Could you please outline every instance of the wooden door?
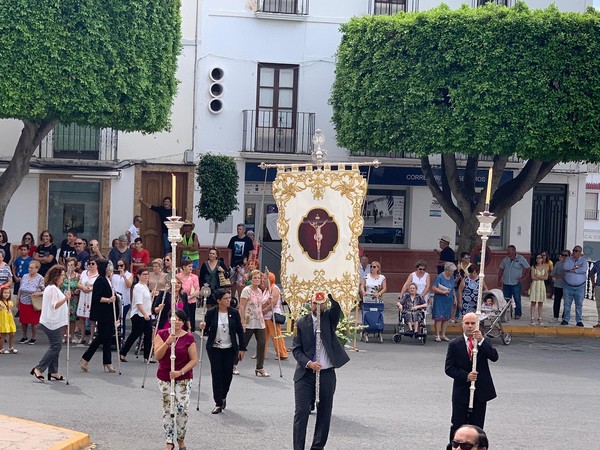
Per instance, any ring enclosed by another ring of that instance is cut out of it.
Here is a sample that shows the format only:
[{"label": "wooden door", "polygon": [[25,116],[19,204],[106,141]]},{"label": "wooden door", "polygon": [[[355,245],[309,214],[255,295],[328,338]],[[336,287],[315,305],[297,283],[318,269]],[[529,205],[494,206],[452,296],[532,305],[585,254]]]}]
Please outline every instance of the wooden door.
[{"label": "wooden door", "polygon": [[[172,197],[172,179],[171,172],[166,172],[142,171],[141,195],[145,202],[155,205],[161,205],[165,197]],[[142,207],[141,214],[143,222],[141,231],[141,235],[144,240],[144,246],[149,251],[151,258],[160,257],[165,254],[162,245],[162,233],[159,215],[148,208]],[[184,221],[186,218],[187,190],[188,174],[174,172],[176,176],[177,184],[176,200],[177,204],[175,206],[177,215],[181,216]]]}]

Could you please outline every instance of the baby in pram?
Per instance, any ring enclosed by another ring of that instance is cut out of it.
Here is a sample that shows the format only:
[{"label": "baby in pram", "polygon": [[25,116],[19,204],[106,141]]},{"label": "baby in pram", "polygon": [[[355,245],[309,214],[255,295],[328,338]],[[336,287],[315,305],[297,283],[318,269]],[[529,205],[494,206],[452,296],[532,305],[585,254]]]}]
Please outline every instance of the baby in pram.
[{"label": "baby in pram", "polygon": [[491,294],[487,294],[483,300],[484,302],[481,308],[481,312],[479,318],[481,322],[490,317],[491,313],[497,310],[494,303],[494,296]]},{"label": "baby in pram", "polygon": [[427,303],[417,292],[417,287],[415,283],[410,283],[408,287],[408,292],[398,299],[397,305],[401,321],[403,320],[408,327],[409,331],[418,332],[419,324],[422,320],[425,312],[425,308],[427,308]]}]

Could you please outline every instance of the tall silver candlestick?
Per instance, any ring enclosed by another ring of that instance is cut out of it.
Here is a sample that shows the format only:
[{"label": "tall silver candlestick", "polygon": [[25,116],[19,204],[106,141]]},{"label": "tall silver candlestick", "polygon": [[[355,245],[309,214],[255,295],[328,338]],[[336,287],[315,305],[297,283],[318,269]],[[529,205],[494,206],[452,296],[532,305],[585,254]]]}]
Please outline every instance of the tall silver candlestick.
[{"label": "tall silver candlestick", "polygon": [[[171,244],[171,304],[170,333],[174,335],[175,331],[176,315],[175,313],[177,308],[176,299],[176,258],[176,250],[177,244],[181,242],[182,238],[180,230],[184,223],[179,216],[171,216],[164,222],[168,230],[168,239]],[[175,408],[175,380],[171,378],[170,403],[170,415],[173,421],[174,432],[176,437]],[[171,343],[171,353],[170,357],[171,367],[171,371],[175,371],[175,358],[176,360],[175,350],[176,342]]]},{"label": "tall silver candlestick", "polygon": [[[481,252],[479,279],[479,284],[477,300],[477,306],[476,313],[477,317],[475,330],[479,330],[479,318],[481,314],[481,309],[483,293],[483,288],[485,276],[485,261],[487,241],[493,230],[492,225],[496,217],[486,209],[486,210],[478,215],[477,218],[480,223],[476,233],[481,236],[482,245]],[[469,411],[472,411],[473,407],[475,388],[475,381],[471,381],[470,390],[469,407]],[[472,371],[476,371],[477,363],[478,345],[475,344],[472,353]]]}]

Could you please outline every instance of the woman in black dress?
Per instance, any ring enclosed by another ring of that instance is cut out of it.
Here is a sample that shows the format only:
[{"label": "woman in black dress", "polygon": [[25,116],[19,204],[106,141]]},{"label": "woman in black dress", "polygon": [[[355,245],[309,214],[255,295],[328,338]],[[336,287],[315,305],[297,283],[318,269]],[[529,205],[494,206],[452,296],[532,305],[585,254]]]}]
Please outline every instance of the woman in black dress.
[{"label": "woman in black dress", "polygon": [[226,400],[232,379],[235,359],[242,360],[246,350],[244,338],[244,333],[239,312],[235,309],[230,307],[231,296],[230,292],[220,288],[215,293],[217,306],[207,311],[205,321],[200,323],[200,329],[204,329],[208,337],[206,347],[211,366],[213,397],[216,402],[211,414],[219,414],[226,406]]},{"label": "woman in black dress", "polygon": [[96,321],[98,334],[82,357],[80,363],[82,371],[87,372],[89,362],[101,344],[103,347],[103,363],[105,371],[111,373],[117,372],[112,364],[112,355],[111,348],[114,337],[115,329],[115,320],[113,306],[116,300],[115,294],[109,281],[113,271],[112,266],[106,259],[96,260],[99,275],[93,286],[90,319]]}]

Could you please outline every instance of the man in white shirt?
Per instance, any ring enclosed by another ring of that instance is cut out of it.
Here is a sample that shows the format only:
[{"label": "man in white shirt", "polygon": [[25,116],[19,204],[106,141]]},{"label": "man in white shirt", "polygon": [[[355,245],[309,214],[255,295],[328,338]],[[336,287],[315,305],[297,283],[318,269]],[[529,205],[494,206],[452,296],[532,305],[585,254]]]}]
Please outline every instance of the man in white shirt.
[{"label": "man in white shirt", "polygon": [[129,240],[129,246],[133,249],[135,241],[140,235],[140,229],[142,222],[142,217],[138,215],[133,217],[133,222],[125,233]]}]

